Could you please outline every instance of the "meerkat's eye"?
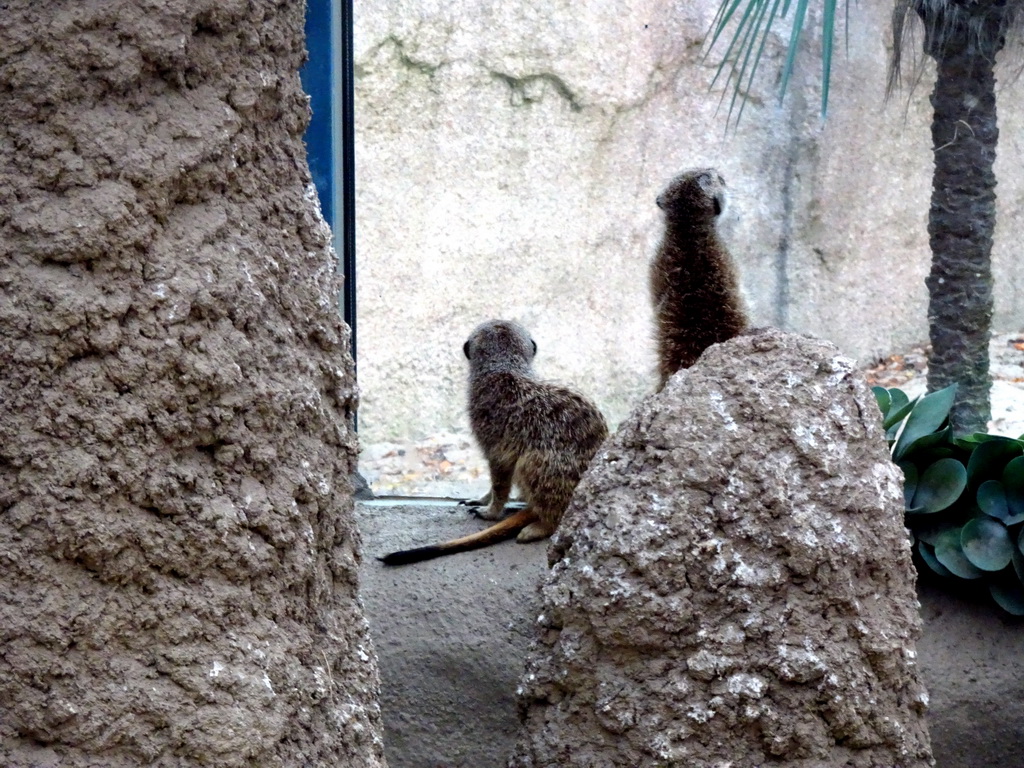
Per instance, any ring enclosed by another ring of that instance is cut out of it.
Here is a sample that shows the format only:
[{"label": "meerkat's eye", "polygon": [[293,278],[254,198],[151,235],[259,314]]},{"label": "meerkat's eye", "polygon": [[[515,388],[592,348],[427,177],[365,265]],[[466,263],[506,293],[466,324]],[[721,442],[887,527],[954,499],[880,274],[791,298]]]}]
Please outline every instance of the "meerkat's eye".
[{"label": "meerkat's eye", "polygon": [[470,343],[468,340],[464,343],[463,348],[464,354],[467,359],[470,359]]},{"label": "meerkat's eye", "polygon": [[537,352],[537,345],[535,341],[531,338],[531,342],[533,351],[533,355],[535,356]]},{"label": "meerkat's eye", "polygon": [[720,196],[716,195],[713,199],[714,210],[714,214],[717,218],[723,211],[723,202]]}]

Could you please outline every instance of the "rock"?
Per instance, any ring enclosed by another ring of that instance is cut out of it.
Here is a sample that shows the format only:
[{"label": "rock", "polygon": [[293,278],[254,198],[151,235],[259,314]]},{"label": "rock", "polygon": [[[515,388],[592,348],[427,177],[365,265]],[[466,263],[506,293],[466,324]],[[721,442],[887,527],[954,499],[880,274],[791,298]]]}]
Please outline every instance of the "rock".
[{"label": "rock", "polygon": [[829,343],[771,330],[756,332],[710,348],[696,366],[675,375],[660,395],[648,397],[608,442],[580,486],[549,551],[555,566],[542,587],[543,615],[519,693],[524,728],[509,767],[681,765],[694,766],[927,766],[932,760],[924,717],[927,699],[914,658],[920,629],[913,568],[903,520],[901,478],[889,459],[872,396],[849,362]]},{"label": "rock", "polygon": [[[365,545],[360,590],[380,659],[381,695],[388,763],[394,768],[505,768],[519,732],[513,693],[519,682],[532,633],[531,626],[542,611],[536,585],[547,572],[543,544],[523,546],[510,542],[492,548],[401,569],[385,569],[372,555],[436,539],[464,535],[480,528],[482,522],[446,506],[385,506],[356,504]],[[934,757],[941,768],[1002,768],[1015,765],[1024,732],[1024,660],[1019,652],[1020,622],[1000,613],[986,593],[983,600],[961,598],[938,586],[918,582],[924,628],[917,645],[921,675],[931,698],[927,715]]]}]

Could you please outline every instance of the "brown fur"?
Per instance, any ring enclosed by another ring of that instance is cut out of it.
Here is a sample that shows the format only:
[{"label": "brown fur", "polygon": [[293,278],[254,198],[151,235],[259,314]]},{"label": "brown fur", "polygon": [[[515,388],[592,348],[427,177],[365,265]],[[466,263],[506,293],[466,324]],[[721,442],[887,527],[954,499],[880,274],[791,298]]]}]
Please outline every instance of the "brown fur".
[{"label": "brown fur", "polygon": [[470,364],[468,401],[471,429],[488,463],[491,481],[489,504],[480,515],[489,519],[501,518],[513,483],[522,491],[526,509],[481,532],[443,544],[395,553],[383,558],[385,564],[402,564],[485,546],[519,532],[517,540],[524,543],[550,536],[557,526],[584,471],[608,434],[606,423],[595,405],[578,393],[564,387],[537,379],[530,366],[537,347],[525,329],[511,321],[490,321],[477,326],[463,347]]},{"label": "brown fur", "polygon": [[731,258],[717,231],[717,219],[725,207],[725,181],[714,168],[691,169],[677,176],[656,200],[665,217],[665,233],[650,269],[650,285],[656,320],[656,333],[659,361],[659,391],[675,371],[692,366],[708,346],[733,338],[746,328],[747,320],[742,304],[736,272]]}]

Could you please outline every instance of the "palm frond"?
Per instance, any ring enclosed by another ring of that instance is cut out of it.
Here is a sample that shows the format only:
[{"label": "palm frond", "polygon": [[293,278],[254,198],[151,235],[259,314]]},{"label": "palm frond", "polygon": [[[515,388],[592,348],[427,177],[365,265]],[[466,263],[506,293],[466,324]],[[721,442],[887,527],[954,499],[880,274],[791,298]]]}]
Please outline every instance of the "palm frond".
[{"label": "palm frond", "polygon": [[[732,82],[732,94],[726,123],[736,125],[741,118],[746,101],[742,94],[750,90],[759,67],[765,46],[776,20],[785,19],[793,12],[786,58],[780,77],[779,101],[783,99],[793,73],[801,36],[811,0],[722,0],[707,36],[710,41],[706,46],[705,59],[709,57],[729,27],[735,23],[728,45],[718,65],[711,87],[715,85],[725,71]],[[820,0],[822,4],[822,92],[821,113],[823,118],[827,113],[827,109],[837,0]],[[733,122],[733,115],[738,103],[739,109]]]}]

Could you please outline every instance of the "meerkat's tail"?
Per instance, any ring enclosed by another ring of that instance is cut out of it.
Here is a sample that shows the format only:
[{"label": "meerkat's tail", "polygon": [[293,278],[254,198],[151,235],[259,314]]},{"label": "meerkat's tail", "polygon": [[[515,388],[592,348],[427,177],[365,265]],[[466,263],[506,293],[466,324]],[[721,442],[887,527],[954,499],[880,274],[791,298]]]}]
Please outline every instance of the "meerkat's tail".
[{"label": "meerkat's tail", "polygon": [[537,516],[530,510],[524,509],[484,530],[440,544],[394,552],[378,559],[386,565],[402,565],[431,559],[451,554],[485,547],[497,542],[513,537],[523,528],[537,520]]}]

